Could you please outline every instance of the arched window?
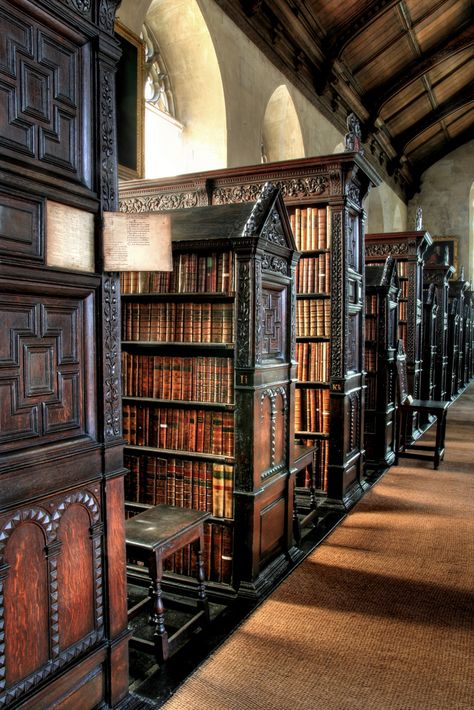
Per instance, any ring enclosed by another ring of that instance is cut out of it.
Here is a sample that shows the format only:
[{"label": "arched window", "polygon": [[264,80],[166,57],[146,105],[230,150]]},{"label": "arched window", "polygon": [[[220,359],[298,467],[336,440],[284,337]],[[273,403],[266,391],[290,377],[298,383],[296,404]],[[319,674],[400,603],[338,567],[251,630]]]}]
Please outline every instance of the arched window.
[{"label": "arched window", "polygon": [[145,101],[162,112],[175,117],[174,99],[170,84],[169,75],[163,58],[160,52],[155,37],[145,23],[142,27],[141,35],[145,45]]},{"label": "arched window", "polygon": [[180,169],[181,165],[183,125],[176,119],[174,98],[169,76],[164,59],[152,30],[145,23],[142,27],[141,36],[145,44],[145,83],[144,87],[145,109],[145,178],[149,179],[176,174]]}]

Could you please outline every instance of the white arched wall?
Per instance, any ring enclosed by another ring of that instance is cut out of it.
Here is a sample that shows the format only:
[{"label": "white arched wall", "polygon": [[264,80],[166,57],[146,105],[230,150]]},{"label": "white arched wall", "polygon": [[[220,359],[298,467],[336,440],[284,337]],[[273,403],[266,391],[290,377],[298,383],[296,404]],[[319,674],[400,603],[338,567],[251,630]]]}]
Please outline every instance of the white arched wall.
[{"label": "white arched wall", "polygon": [[407,206],[398,196],[385,182],[379,186],[371,189],[364,205],[367,215],[366,233],[392,232],[405,231],[407,228]]},{"label": "white arched wall", "polygon": [[268,162],[301,158],[304,157],[305,152],[301,127],[295,107],[287,86],[283,84],[273,92],[267,105],[264,116],[262,135],[265,156]]},{"label": "white arched wall", "polygon": [[[198,4],[196,0],[124,0],[117,15],[121,22],[138,35],[144,20],[154,33],[164,57],[169,73],[176,106],[176,117],[183,126],[180,149],[177,153],[174,169],[167,174],[174,174],[227,167],[227,122],[223,88],[219,66],[211,37]],[[158,169],[153,169],[154,165],[159,167],[159,143],[154,155],[150,156],[150,139],[145,144],[146,161],[148,174],[160,174]]]},{"label": "white arched wall", "polygon": [[278,87],[285,83],[294,106],[301,129],[304,151],[301,156],[324,155],[331,154],[336,144],[342,140],[342,134],[330,124],[304,96],[299,90],[287,83],[283,75],[233,22],[223,11],[214,0],[197,0],[202,12],[213,40],[221,71],[226,104],[227,128],[228,168],[259,163],[261,159],[261,142],[266,109],[272,95]]}]

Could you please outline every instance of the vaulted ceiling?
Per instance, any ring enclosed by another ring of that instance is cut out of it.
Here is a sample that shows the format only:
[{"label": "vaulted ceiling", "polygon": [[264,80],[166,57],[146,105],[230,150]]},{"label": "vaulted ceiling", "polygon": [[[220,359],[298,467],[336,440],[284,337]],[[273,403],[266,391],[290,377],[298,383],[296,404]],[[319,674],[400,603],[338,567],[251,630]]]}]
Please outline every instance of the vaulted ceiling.
[{"label": "vaulted ceiling", "polygon": [[409,198],[418,189],[422,173],[443,156],[474,137],[474,41],[473,0],[217,0],[219,5],[318,108],[345,132],[345,120],[348,112],[354,112],[360,120],[367,157]]}]

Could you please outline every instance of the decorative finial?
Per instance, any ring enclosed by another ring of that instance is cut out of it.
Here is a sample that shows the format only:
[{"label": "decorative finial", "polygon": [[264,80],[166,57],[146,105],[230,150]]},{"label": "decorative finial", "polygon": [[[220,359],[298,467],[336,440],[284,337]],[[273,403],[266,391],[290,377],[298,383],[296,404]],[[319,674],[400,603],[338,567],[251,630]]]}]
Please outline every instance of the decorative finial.
[{"label": "decorative finial", "polygon": [[423,220],[422,207],[418,206],[416,210],[415,230],[418,231],[422,231],[423,229]]},{"label": "decorative finial", "polygon": [[347,116],[346,123],[348,132],[346,134],[344,139],[345,145],[345,151],[357,152],[363,155],[364,151],[362,144],[360,123],[356,115],[352,112]]}]

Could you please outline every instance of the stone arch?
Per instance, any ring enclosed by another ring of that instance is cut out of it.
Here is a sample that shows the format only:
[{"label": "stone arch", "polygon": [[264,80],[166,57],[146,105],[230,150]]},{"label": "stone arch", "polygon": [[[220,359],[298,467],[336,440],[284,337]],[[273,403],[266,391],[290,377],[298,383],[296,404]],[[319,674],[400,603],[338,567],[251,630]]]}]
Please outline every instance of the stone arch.
[{"label": "stone arch", "polygon": [[203,15],[196,0],[124,0],[117,15],[119,20],[136,34],[140,34],[141,26],[145,22],[155,36],[167,66],[176,106],[176,117],[180,130],[179,141],[175,142],[168,168],[160,157],[160,151],[164,150],[168,139],[164,138],[161,145],[155,130],[147,131],[145,126],[145,155],[146,177],[153,177],[227,167],[227,121],[222,78],[213,42]]},{"label": "stone arch", "polygon": [[293,100],[286,85],[282,84],[274,91],[267,104],[264,116],[262,134],[262,161],[274,162],[281,160],[301,158],[305,156],[305,150],[300,123]]}]

